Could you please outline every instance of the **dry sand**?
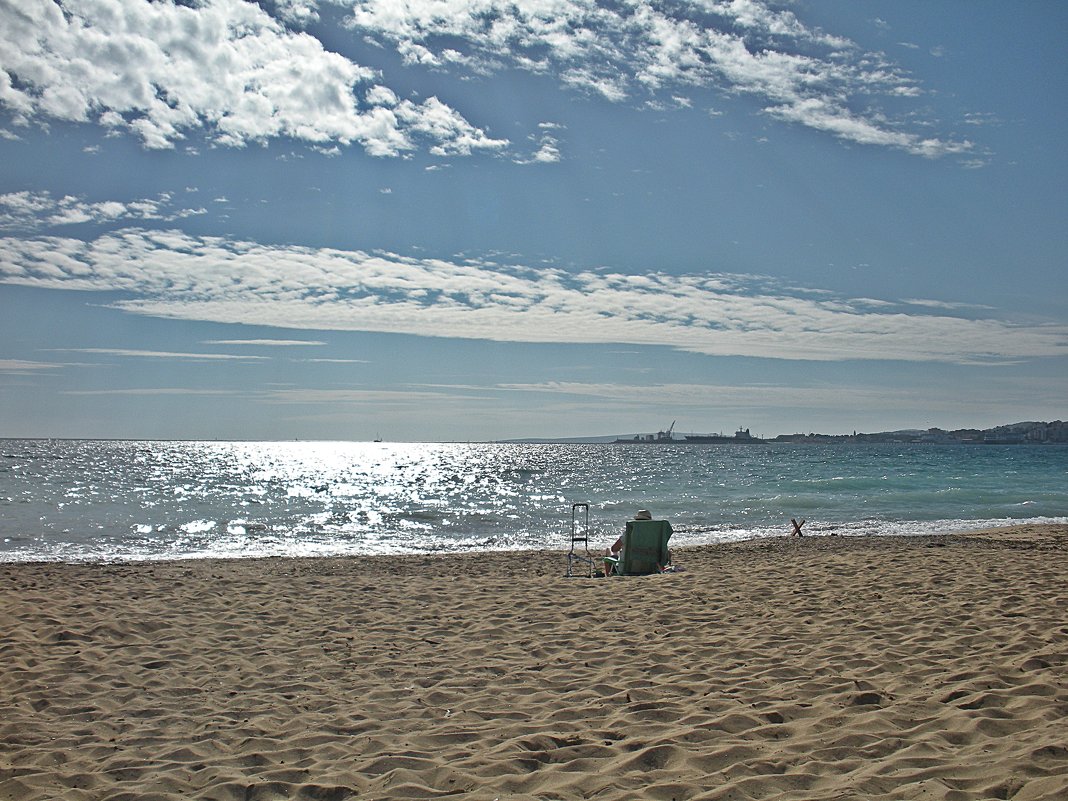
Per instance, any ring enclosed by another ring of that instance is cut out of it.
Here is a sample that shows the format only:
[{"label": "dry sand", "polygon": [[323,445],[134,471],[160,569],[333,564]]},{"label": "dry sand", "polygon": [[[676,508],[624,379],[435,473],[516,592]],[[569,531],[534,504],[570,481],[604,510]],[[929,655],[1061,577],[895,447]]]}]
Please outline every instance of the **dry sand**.
[{"label": "dry sand", "polygon": [[687,572],[639,578],[565,579],[563,554],[186,562],[114,565],[0,564],[0,799],[391,799],[395,798],[544,799],[1065,799],[1068,792],[1068,525],[919,539],[788,539],[678,550],[676,560]]}]

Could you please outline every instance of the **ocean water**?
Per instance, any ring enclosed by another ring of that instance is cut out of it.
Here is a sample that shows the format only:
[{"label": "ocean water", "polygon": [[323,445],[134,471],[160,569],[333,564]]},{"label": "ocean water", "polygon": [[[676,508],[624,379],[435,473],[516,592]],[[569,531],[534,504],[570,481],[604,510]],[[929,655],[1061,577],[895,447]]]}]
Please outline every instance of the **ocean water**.
[{"label": "ocean water", "polygon": [[1020,522],[1068,522],[1068,446],[768,445],[764,446],[463,444],[321,442],[210,442],[4,440],[0,442],[0,561],[119,561],[152,559],[416,553],[516,549],[566,549],[570,542],[573,503],[588,503],[594,543],[608,545],[639,507],[672,521],[676,544],[717,542],[787,534],[791,517],[806,518],[805,532],[859,536],[936,533]]}]

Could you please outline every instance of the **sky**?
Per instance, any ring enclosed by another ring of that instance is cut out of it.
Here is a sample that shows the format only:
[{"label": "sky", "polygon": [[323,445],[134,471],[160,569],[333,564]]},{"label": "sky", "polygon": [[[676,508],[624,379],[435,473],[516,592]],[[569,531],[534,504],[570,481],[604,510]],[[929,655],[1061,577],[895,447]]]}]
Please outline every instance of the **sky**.
[{"label": "sky", "polygon": [[1060,2],[845,0],[405,0],[0,0],[0,436],[451,441],[590,436],[658,431],[783,433],[977,427],[1068,417],[1068,4]]}]

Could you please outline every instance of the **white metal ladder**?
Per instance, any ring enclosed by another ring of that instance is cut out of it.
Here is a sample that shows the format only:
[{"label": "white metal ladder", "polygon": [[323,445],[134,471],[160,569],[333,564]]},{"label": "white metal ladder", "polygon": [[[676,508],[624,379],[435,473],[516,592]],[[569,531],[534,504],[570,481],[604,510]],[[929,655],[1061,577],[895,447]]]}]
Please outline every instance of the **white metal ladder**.
[{"label": "white metal ladder", "polygon": [[[588,503],[572,503],[571,508],[571,538],[570,547],[567,557],[567,577],[572,577],[580,574],[575,572],[575,563],[585,564],[585,574],[592,579],[595,559],[589,551],[590,528]],[[577,544],[582,546],[581,553],[576,550]]]}]

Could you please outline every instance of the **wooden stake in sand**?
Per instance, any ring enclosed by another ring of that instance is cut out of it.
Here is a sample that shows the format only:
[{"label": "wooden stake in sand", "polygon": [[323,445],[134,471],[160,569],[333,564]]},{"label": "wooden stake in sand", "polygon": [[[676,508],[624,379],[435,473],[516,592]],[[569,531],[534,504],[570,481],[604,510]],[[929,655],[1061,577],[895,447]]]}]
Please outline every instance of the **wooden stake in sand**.
[{"label": "wooden stake in sand", "polygon": [[792,536],[796,536],[800,537],[804,536],[801,530],[802,526],[803,526],[807,520],[803,519],[799,522],[795,519],[791,517],[791,522],[793,527],[793,531]]}]

